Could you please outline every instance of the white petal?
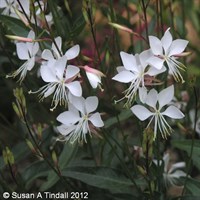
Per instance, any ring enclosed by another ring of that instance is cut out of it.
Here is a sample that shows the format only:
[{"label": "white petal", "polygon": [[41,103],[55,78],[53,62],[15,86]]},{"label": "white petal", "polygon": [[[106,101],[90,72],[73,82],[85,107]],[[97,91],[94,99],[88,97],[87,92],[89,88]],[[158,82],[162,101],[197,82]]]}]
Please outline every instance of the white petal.
[{"label": "white petal", "polygon": [[163,55],[163,49],[161,41],[156,37],[154,36],[149,36],[149,39],[150,47],[154,55]]},{"label": "white petal", "polygon": [[34,31],[31,30],[28,35],[27,38],[35,39],[35,35]]},{"label": "white petal", "polygon": [[180,119],[184,117],[184,115],[179,109],[174,106],[170,105],[172,106],[170,106],[163,112],[161,114],[169,117],[175,119]]},{"label": "white petal", "polygon": [[58,80],[56,77],[56,76],[55,72],[50,69],[52,68],[50,68],[46,65],[42,65],[40,69],[42,79],[46,82],[57,82]]},{"label": "white petal", "polygon": [[122,66],[118,66],[116,69],[118,73],[122,71],[128,71]]},{"label": "white petal", "polygon": [[35,62],[35,57],[30,58],[27,62],[27,69],[28,71],[32,70],[33,66],[34,68]]},{"label": "white petal", "polygon": [[148,64],[154,67],[159,70],[163,67],[164,59],[159,58],[155,56],[151,56],[153,57],[150,57],[147,61]]},{"label": "white petal", "polygon": [[0,8],[4,8],[7,7],[7,4],[5,0],[1,0],[0,3]]},{"label": "white petal", "polygon": [[157,69],[154,67],[149,67],[149,68],[147,72],[145,72],[145,76],[146,74],[151,76],[155,76],[162,73],[166,71],[166,67],[164,65],[161,69]]},{"label": "white petal", "polygon": [[36,55],[39,50],[39,46],[38,42],[35,42],[33,45],[31,55],[34,56]]},{"label": "white petal", "polygon": [[149,48],[149,50],[146,50],[139,54],[139,56],[140,62],[143,68],[144,68],[148,65],[147,60],[154,55],[152,55],[152,52]]},{"label": "white petal", "polygon": [[178,169],[183,168],[187,165],[186,164],[185,162],[179,162],[174,164],[173,164],[168,172],[168,173],[172,173],[174,171]]},{"label": "white petal", "polygon": [[97,88],[98,84],[101,83],[101,79],[96,75],[92,73],[88,72],[86,72],[86,74],[91,86],[93,87],[91,88]]},{"label": "white petal", "polygon": [[55,85],[51,87],[44,93],[44,96],[45,98],[49,96],[55,91],[56,85]]},{"label": "white petal", "polygon": [[136,105],[132,107],[131,110],[141,121],[143,121],[145,120],[154,114],[148,110],[148,109],[143,106],[139,105]]},{"label": "white petal", "polygon": [[45,49],[42,53],[41,57],[46,60],[54,59],[54,58],[51,51],[49,49]]},{"label": "white petal", "polygon": [[147,91],[146,87],[139,87],[139,97],[141,102],[145,104],[146,102],[147,95]]},{"label": "white petal", "polygon": [[58,131],[63,135],[66,136],[72,132],[76,127],[76,125],[67,126],[65,125],[59,125],[61,126],[57,126]]},{"label": "white petal", "polygon": [[185,49],[188,43],[188,42],[187,40],[177,39],[173,41],[170,47],[168,56],[176,55],[182,53]]},{"label": "white petal", "polygon": [[78,110],[83,114],[85,115],[86,114],[85,105],[85,99],[82,97],[71,96],[70,99],[71,104]]},{"label": "white petal", "polygon": [[80,69],[78,67],[71,65],[67,65],[65,76],[65,80],[66,80],[73,77],[79,73]]},{"label": "white petal", "polygon": [[65,56],[62,57],[57,60],[56,61],[54,64],[54,69],[55,67],[57,77],[61,80],[63,80],[63,76],[65,71],[66,65],[67,60]]},{"label": "white petal", "polygon": [[69,90],[74,96],[81,97],[82,93],[82,89],[79,81],[75,81],[70,83],[65,84],[66,86]]},{"label": "white petal", "polygon": [[72,124],[74,124],[80,120],[80,117],[78,111],[76,112],[66,111],[62,113],[56,118],[57,120],[58,121],[65,125],[69,125],[68,126]]},{"label": "white petal", "polygon": [[147,95],[146,100],[146,104],[154,108],[156,108],[156,104],[158,99],[158,94],[156,90],[155,89],[151,89]]},{"label": "white petal", "polygon": [[80,46],[78,45],[76,45],[72,47],[66,51],[65,55],[67,58],[67,60],[69,60],[73,59],[78,56],[78,55],[80,51]]},{"label": "white petal", "polygon": [[163,156],[164,166],[164,172],[167,172],[168,171],[168,167],[170,159],[169,153],[167,153]]},{"label": "white petal", "polygon": [[161,108],[170,102],[171,102],[174,96],[174,86],[172,85],[167,88],[161,91],[158,95],[159,108]]},{"label": "white petal", "polygon": [[98,105],[98,98],[95,96],[90,97],[86,98],[85,103],[86,113],[88,114],[96,110]]},{"label": "white petal", "polygon": [[169,48],[172,43],[172,36],[170,32],[169,33],[170,28],[169,28],[165,31],[164,35],[161,40],[163,48],[164,48],[165,52],[165,54],[168,52]]},{"label": "white petal", "polygon": [[137,65],[136,62],[136,61],[135,57],[131,54],[129,54],[125,52],[120,52],[120,54],[122,61],[124,67],[128,70],[133,70],[133,67]]},{"label": "white petal", "polygon": [[[59,50],[60,51],[62,52],[61,48],[62,44],[62,39],[59,35],[59,37],[55,38],[55,43],[56,43]],[[58,56],[59,54],[59,53],[54,43],[52,43],[52,49]]]},{"label": "white petal", "polygon": [[169,174],[171,177],[176,178],[185,177],[186,175],[186,173],[180,170],[177,170],[173,173]]},{"label": "white petal", "polygon": [[91,116],[89,117],[89,121],[91,121],[94,126],[97,127],[103,127],[104,125],[104,123],[101,118],[100,114],[98,112],[96,113],[95,113]]},{"label": "white petal", "polygon": [[111,79],[118,81],[118,82],[127,83],[131,82],[134,78],[135,80],[135,76],[132,72],[126,71],[122,71],[118,74],[116,75]]},{"label": "white petal", "polygon": [[19,58],[19,59],[24,60],[28,60],[30,58],[28,52],[27,46],[26,43],[20,43],[22,42],[16,44],[16,46],[17,50],[16,48],[17,52],[17,54]]}]

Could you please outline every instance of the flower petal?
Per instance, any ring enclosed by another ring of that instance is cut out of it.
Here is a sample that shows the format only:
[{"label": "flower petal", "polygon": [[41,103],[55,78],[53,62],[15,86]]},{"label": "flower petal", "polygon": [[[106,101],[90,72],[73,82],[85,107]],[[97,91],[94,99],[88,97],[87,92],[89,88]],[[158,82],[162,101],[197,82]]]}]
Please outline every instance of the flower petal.
[{"label": "flower petal", "polygon": [[42,53],[41,57],[46,60],[54,59],[52,52],[48,49],[45,49]]},{"label": "flower petal", "polygon": [[166,55],[168,51],[170,46],[172,43],[172,36],[170,32],[169,33],[170,28],[169,28],[165,31],[164,35],[161,40],[163,48],[164,48],[165,52]]},{"label": "flower petal", "polygon": [[118,82],[127,83],[131,82],[134,78],[135,80],[135,76],[132,72],[126,71],[121,71],[121,72],[114,76],[112,79],[118,81]]},{"label": "flower petal", "polygon": [[19,58],[19,59],[24,60],[28,60],[30,58],[28,52],[27,46],[26,43],[19,42],[21,43],[17,43],[16,46],[17,54]]},{"label": "flower petal", "polygon": [[136,105],[132,107],[131,110],[141,121],[143,121],[145,120],[154,114],[148,110],[148,109],[143,106],[139,105]]},{"label": "flower petal", "polygon": [[188,41],[186,40],[181,39],[177,39],[173,41],[170,47],[168,57],[169,55],[169,57],[173,55],[177,55],[183,52],[185,49],[188,43]]},{"label": "flower petal", "polygon": [[178,162],[174,164],[173,164],[169,170],[168,173],[172,173],[174,171],[178,169],[183,168],[187,165],[186,164],[185,162]]},{"label": "flower petal", "polygon": [[72,47],[66,51],[65,55],[67,58],[67,60],[69,60],[73,59],[78,56],[78,55],[80,51],[80,46],[78,45],[76,45]]},{"label": "flower petal", "polygon": [[[61,53],[63,51],[61,50],[62,44],[62,39],[59,35],[59,37],[55,38],[55,42],[57,46]],[[52,43],[52,50],[57,54],[55,55],[59,55],[60,58],[60,55],[54,43]]]},{"label": "flower petal", "polygon": [[89,118],[89,122],[90,120],[92,124],[96,127],[103,127],[104,126],[104,122],[102,120],[99,112],[98,112],[96,113],[95,113],[91,116]]},{"label": "flower petal", "polygon": [[98,98],[96,96],[92,96],[87,98],[86,97],[85,103],[86,113],[88,114],[96,110],[98,105]]},{"label": "flower petal", "polygon": [[166,71],[166,67],[164,66],[160,69],[156,69],[156,68],[151,66],[151,68],[150,66],[147,72],[145,72],[145,76],[146,74],[151,76],[155,76],[162,73]]},{"label": "flower petal", "polygon": [[133,70],[134,66],[138,65],[136,64],[136,60],[134,56],[131,54],[127,54],[129,53],[123,52],[121,50],[120,54],[122,61],[124,67],[128,70]]},{"label": "flower petal", "polygon": [[170,106],[163,112],[161,114],[169,117],[175,119],[180,119],[184,117],[184,115],[179,109],[172,105]]},{"label": "flower petal", "polygon": [[144,105],[146,102],[147,95],[147,91],[146,87],[139,87],[139,96],[140,100]]},{"label": "flower petal", "polygon": [[96,75],[92,73],[88,72],[86,72],[86,74],[91,86],[93,87],[91,88],[97,88],[98,84],[101,83],[101,79]]},{"label": "flower petal", "polygon": [[159,108],[161,109],[161,108],[170,102],[171,102],[174,96],[174,86],[172,85],[167,88],[161,91],[158,95]]},{"label": "flower petal", "polygon": [[65,80],[69,79],[73,77],[79,73],[80,69],[78,67],[71,65],[67,65],[65,76]]},{"label": "flower petal", "polygon": [[64,56],[62,57],[57,60],[56,61],[54,64],[54,69],[55,67],[57,77],[61,80],[63,80],[63,77],[66,66],[67,58]]},{"label": "flower petal", "polygon": [[85,115],[86,114],[85,105],[85,100],[82,96],[80,97],[72,96],[71,94],[70,100],[71,104],[78,110],[83,114]]},{"label": "flower petal", "polygon": [[163,67],[164,59],[159,58],[155,56],[151,56],[153,57],[150,57],[147,61],[148,64],[154,67],[159,70]]},{"label": "flower petal", "polygon": [[67,126],[65,125],[59,125],[61,126],[57,126],[57,130],[63,135],[66,136],[72,132],[74,129],[75,131],[76,125]]},{"label": "flower petal", "polygon": [[65,84],[66,86],[73,95],[79,97],[82,95],[82,89],[79,81],[75,81],[73,82],[72,82]]},{"label": "flower petal", "polygon": [[163,55],[163,49],[161,41],[156,37],[154,36],[149,36],[149,39],[150,47],[154,55]]},{"label": "flower petal", "polygon": [[34,68],[35,62],[35,57],[30,58],[27,62],[27,66],[26,66],[28,71],[32,70],[33,66]]},{"label": "flower petal", "polygon": [[50,68],[46,65],[42,65],[40,69],[41,76],[43,80],[43,81],[48,82],[56,82],[59,80],[56,78],[56,74],[50,69],[52,68]]},{"label": "flower petal", "polygon": [[70,111],[66,111],[62,113],[56,118],[57,120],[58,121],[65,125],[70,126],[68,125],[74,124],[80,120],[80,117],[78,112],[76,109],[76,112],[72,111],[74,112]]},{"label": "flower petal", "polygon": [[156,90],[155,89],[151,89],[147,95],[146,100],[146,104],[150,106],[155,109],[156,109],[156,105],[158,98],[158,94]]}]

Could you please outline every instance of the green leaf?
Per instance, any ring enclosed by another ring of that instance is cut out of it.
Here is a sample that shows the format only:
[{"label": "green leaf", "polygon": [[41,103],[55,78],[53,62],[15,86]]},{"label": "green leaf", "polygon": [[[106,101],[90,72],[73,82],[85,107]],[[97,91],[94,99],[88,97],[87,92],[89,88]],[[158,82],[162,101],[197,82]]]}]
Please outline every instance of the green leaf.
[{"label": "green leaf", "polygon": [[189,177],[186,183],[186,187],[189,192],[193,195],[199,195],[199,197],[200,200],[200,196],[199,193],[200,195],[200,181],[196,179],[190,178]]},{"label": "green leaf", "polygon": [[[70,169],[72,168],[67,168],[63,170],[62,175],[63,175],[69,178],[69,177],[74,179],[79,180],[89,185],[97,187],[103,189],[107,189],[113,192],[114,193],[131,193],[133,190],[133,184],[129,179],[124,176],[120,174],[120,172],[112,168],[96,167],[86,168],[82,167],[77,169],[76,168]],[[143,184],[143,182],[136,180],[135,180],[139,185]]]},{"label": "green leaf", "polygon": [[28,34],[29,30],[20,20],[9,16],[1,15],[0,16],[0,22],[4,24],[8,29],[9,30],[15,35],[20,36],[26,37]]},{"label": "green leaf", "polygon": [[[62,169],[63,169],[68,166],[68,165],[73,158],[77,151],[78,147],[77,145],[73,145],[66,143],[64,146],[64,148],[59,158],[58,166],[62,174]],[[47,182],[46,182],[40,187],[41,191],[46,191],[51,187],[56,184],[59,180],[59,178],[57,174],[52,170],[51,170],[48,175]]]},{"label": "green leaf", "polygon": [[[181,150],[183,150],[187,152],[188,156],[190,155],[191,150],[192,140],[181,140],[179,141],[172,141],[172,145],[177,148]],[[200,144],[199,140],[194,140],[193,152],[192,157],[193,162],[195,166],[199,169],[200,169]]]},{"label": "green leaf", "polygon": [[112,117],[108,119],[105,123],[105,128],[109,128],[109,127],[114,125],[118,123],[118,119],[119,119],[120,122],[125,120],[129,118],[133,115],[131,111],[129,110],[123,110],[118,116],[118,118],[116,117]]}]

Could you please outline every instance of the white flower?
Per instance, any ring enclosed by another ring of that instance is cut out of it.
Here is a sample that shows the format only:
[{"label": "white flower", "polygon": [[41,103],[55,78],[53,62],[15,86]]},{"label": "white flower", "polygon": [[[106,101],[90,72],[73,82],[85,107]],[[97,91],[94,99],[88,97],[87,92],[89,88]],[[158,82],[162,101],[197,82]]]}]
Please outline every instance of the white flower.
[{"label": "white flower", "polygon": [[[63,56],[62,47],[62,39],[59,35],[59,37],[55,38],[55,43],[52,43],[51,50],[47,49],[44,50],[42,54],[42,58],[46,60],[51,62],[53,60],[57,60]],[[80,52],[80,48],[79,45],[76,45],[67,50],[65,54],[64,54],[67,58],[67,60],[69,60],[73,59],[78,56],[79,52]]]},{"label": "white flower", "polygon": [[77,142],[87,142],[86,139],[86,135],[88,132],[91,136],[91,134],[95,129],[95,127],[100,127],[104,126],[104,124],[102,120],[99,112],[93,113],[97,108],[98,104],[98,99],[96,96],[92,96],[87,98],[86,99],[82,97],[78,98],[77,97],[73,97],[73,101],[72,99],[73,105],[69,103],[69,110],[62,113],[57,117],[57,120],[63,124],[57,127],[57,128],[60,133],[66,138],[64,139],[73,143],[77,140],[79,141]]},{"label": "white flower", "polygon": [[15,16],[15,13],[14,8],[16,5],[16,0],[0,0],[0,8],[4,9],[3,10],[2,14],[5,15]]},{"label": "white flower", "polygon": [[29,93],[36,93],[40,92],[39,96],[41,100],[42,100],[50,95],[54,93],[52,103],[55,106],[50,110],[52,110],[56,108],[58,104],[66,106],[69,100],[69,95],[73,94],[72,95],[80,97],[82,94],[82,89],[79,81],[74,80],[78,75],[80,70],[78,67],[71,65],[67,65],[67,67],[66,68],[67,57],[64,56],[59,59],[55,61],[52,65],[45,65],[41,66],[41,76],[44,81],[48,83],[48,84],[39,89],[38,91],[34,92],[30,91]]},{"label": "white flower", "polygon": [[157,134],[157,130],[158,128],[163,138],[167,138],[167,134],[168,136],[172,132],[172,128],[170,126],[167,122],[164,116],[167,116],[174,119],[180,119],[184,117],[184,115],[179,109],[172,105],[170,105],[165,111],[161,111],[163,107],[171,102],[174,96],[174,86],[172,85],[158,93],[155,89],[151,89],[148,94],[139,95],[143,97],[141,101],[149,106],[150,106],[150,110],[149,110],[145,107],[141,105],[136,105],[131,108],[132,112],[142,121],[146,120],[147,118],[151,117],[150,121],[147,126],[147,129],[151,123],[154,118],[154,138],[155,140]]},{"label": "white flower", "polygon": [[[183,168],[186,166],[185,162],[178,162],[174,164],[170,165],[170,157],[169,153],[166,153],[163,157],[164,166],[164,170],[163,174],[164,182],[166,187],[170,186],[174,186],[177,185],[177,180],[181,177],[185,177],[186,175],[187,174],[183,171],[178,169]],[[153,160],[156,165],[158,165],[158,160]],[[161,166],[161,163],[160,164]]]},{"label": "white flower", "polygon": [[83,67],[83,68],[85,71],[90,84],[92,87],[93,88],[97,88],[99,86],[100,89],[102,89],[101,86],[101,77],[105,77],[105,75],[100,71],[96,69],[90,67],[86,65],[84,66]]},{"label": "white flower", "polygon": [[[29,42],[23,43],[25,42],[20,42],[16,44],[18,58],[22,60],[26,60],[26,61],[20,68],[10,75],[7,75],[7,77],[15,77],[20,74],[20,78],[19,79],[20,83],[23,81],[26,76],[27,72],[28,71],[32,70],[35,64],[35,59],[36,55],[39,50],[39,44],[36,42]],[[30,31],[27,37],[34,40],[35,38],[35,33],[32,31]]]},{"label": "white flower", "polygon": [[183,83],[184,81],[181,74],[179,70],[185,70],[185,66],[176,59],[184,55],[183,51],[184,51],[189,41],[181,39],[172,40],[172,36],[168,28],[161,39],[161,40],[154,36],[149,36],[150,47],[154,55],[150,58],[149,58],[147,62],[151,65],[158,69],[161,69],[164,63],[165,62],[166,62],[169,69],[169,73],[173,75],[174,78],[177,82],[181,80]]},{"label": "white flower", "polygon": [[125,105],[129,107],[132,103],[137,92],[139,87],[145,87],[145,75],[154,76],[165,71],[165,70],[164,66],[162,69],[157,70],[156,68],[152,67],[147,68],[148,64],[146,61],[151,55],[151,51],[147,50],[139,54],[134,55],[123,52],[120,53],[121,59],[122,59],[123,67],[119,67],[117,68],[118,74],[111,79],[124,83],[130,83],[130,86],[124,91],[125,95],[121,100],[125,99],[126,97],[127,101]]}]

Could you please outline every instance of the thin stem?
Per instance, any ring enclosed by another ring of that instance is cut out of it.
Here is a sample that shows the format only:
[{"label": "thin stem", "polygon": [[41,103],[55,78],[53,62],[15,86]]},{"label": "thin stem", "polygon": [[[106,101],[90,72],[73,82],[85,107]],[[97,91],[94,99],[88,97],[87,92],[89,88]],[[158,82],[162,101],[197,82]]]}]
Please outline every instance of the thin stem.
[{"label": "thin stem", "polygon": [[50,34],[51,39],[56,48],[59,53],[60,56],[62,57],[63,56],[62,53],[57,44],[55,41],[54,37],[52,33],[51,28],[50,28],[48,23],[44,12],[41,5],[39,0],[36,0],[42,13],[43,13],[44,21],[45,19],[45,24]]},{"label": "thin stem", "polygon": [[187,168],[186,172],[187,171],[186,179],[184,183],[184,188],[183,186],[182,195],[181,195],[182,197],[185,192],[187,183],[187,182],[189,178],[190,170],[191,172],[192,162],[192,157],[194,148],[195,134],[197,122],[198,106],[198,97],[197,92],[195,86],[193,88],[195,99],[195,112],[194,125],[192,135],[192,139],[190,152],[189,159],[187,167]]},{"label": "thin stem", "polygon": [[[120,163],[124,169],[127,174],[127,175],[131,180],[137,190],[141,195],[142,192],[140,188],[139,188],[134,179],[134,178],[128,168],[124,162],[120,157],[116,151],[116,150],[112,144],[109,140],[106,133],[103,132],[104,138],[105,138],[107,142],[110,146],[114,152],[116,156],[120,162]],[[104,131],[106,132],[105,128]]]},{"label": "thin stem", "polygon": [[163,7],[162,2],[163,4],[163,0],[159,0],[160,14],[159,12],[160,16],[160,21],[161,27],[162,35],[164,34],[164,30],[163,27],[164,29],[163,16],[162,11]]},{"label": "thin stem", "polygon": [[98,58],[98,63],[101,63],[100,53],[98,47],[96,39],[96,33],[95,35],[94,25],[95,25],[93,20],[92,11],[92,4],[90,1],[90,5],[87,5],[87,13],[90,25],[92,35],[94,43]]},{"label": "thin stem", "polygon": [[156,150],[157,154],[157,167],[158,171],[157,176],[158,190],[159,191],[161,191],[161,175],[160,171],[161,173],[160,166],[161,168],[160,163],[160,136],[161,135],[157,134],[157,139],[156,143],[157,147],[157,152]]},{"label": "thin stem", "polygon": [[148,34],[149,36],[148,32],[148,28],[147,13],[147,9],[149,2],[149,1],[145,4],[144,0],[141,0],[143,13],[144,15],[145,28],[146,34],[146,39],[149,43],[149,41]]}]

